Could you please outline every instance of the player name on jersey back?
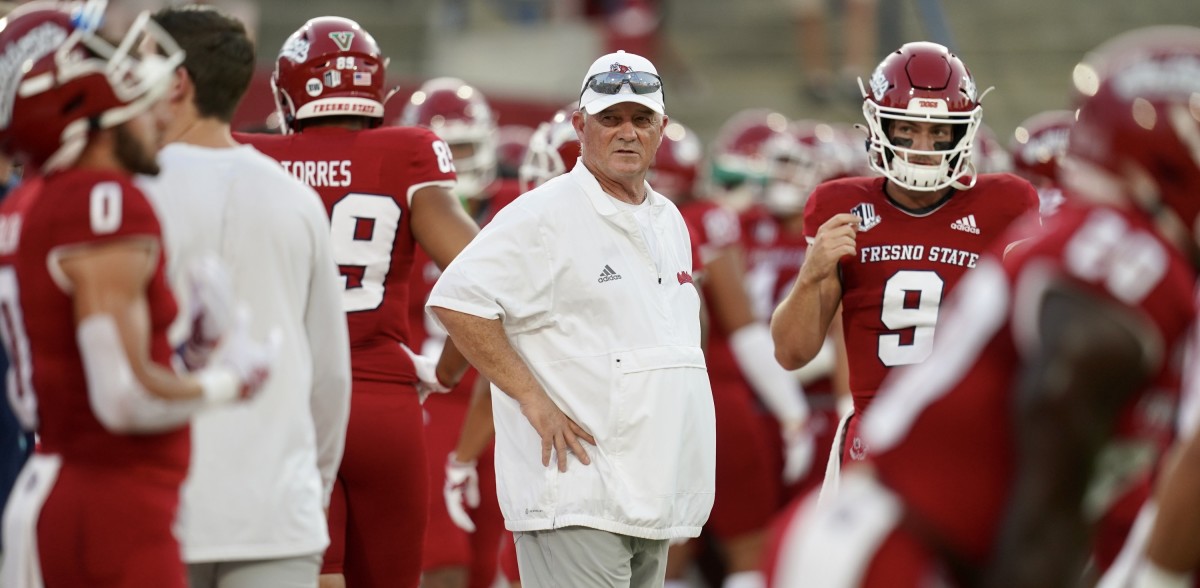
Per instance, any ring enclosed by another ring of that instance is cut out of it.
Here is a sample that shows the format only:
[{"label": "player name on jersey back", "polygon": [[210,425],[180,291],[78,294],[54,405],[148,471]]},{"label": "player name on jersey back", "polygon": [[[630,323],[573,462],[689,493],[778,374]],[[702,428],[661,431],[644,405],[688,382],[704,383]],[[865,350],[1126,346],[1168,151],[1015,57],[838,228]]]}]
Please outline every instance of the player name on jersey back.
[{"label": "player name on jersey back", "polygon": [[280,163],[285,170],[311,187],[346,187],[351,185],[351,160],[343,160],[293,161],[281,160]]},{"label": "player name on jersey back", "polygon": [[859,252],[859,263],[924,260],[963,267],[974,268],[980,256],[976,253],[949,247],[917,245],[904,245],[894,244],[862,247]]}]

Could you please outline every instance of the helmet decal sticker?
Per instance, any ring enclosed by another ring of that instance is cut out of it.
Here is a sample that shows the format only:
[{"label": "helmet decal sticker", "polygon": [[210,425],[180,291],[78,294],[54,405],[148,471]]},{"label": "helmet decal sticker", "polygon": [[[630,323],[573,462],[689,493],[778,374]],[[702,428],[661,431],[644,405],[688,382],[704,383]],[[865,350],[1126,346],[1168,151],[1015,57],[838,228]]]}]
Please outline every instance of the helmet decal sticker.
[{"label": "helmet decal sticker", "polygon": [[354,38],[354,33],[350,31],[336,31],[329,33],[329,36],[342,51],[349,51]]},{"label": "helmet decal sticker", "polygon": [[36,62],[53,52],[63,43],[67,36],[67,31],[54,22],[46,22],[31,30],[16,42],[8,45],[0,55],[0,71],[8,72],[8,76],[0,80],[0,127],[6,127],[10,121],[15,97],[17,92],[13,85],[19,83],[24,71],[22,64]]},{"label": "helmet decal sticker", "polygon": [[321,80],[314,78],[307,80],[305,88],[307,93],[311,96],[316,97],[323,93],[323,85]]},{"label": "helmet decal sticker", "polygon": [[297,35],[289,39],[282,48],[280,54],[280,58],[284,58],[296,63],[307,61],[310,44],[305,37]]}]

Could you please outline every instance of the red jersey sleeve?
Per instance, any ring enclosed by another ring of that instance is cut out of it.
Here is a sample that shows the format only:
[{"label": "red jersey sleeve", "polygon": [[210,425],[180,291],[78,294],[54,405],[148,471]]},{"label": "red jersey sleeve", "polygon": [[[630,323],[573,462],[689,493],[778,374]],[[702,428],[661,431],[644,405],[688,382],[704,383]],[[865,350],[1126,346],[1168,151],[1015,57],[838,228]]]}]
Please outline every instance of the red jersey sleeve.
[{"label": "red jersey sleeve", "polygon": [[814,189],[805,205],[803,232],[805,237],[810,241],[815,238],[818,230],[831,216],[827,202],[832,195],[828,184],[820,184]]},{"label": "red jersey sleeve", "polygon": [[406,176],[410,181],[407,197],[411,199],[413,193],[427,185],[437,185],[452,186],[456,180],[456,176],[451,153],[447,144],[428,129],[414,127],[408,140],[403,143],[408,149],[398,163],[404,166]]},{"label": "red jersey sleeve", "polygon": [[[64,245],[101,242],[134,236],[148,236],[158,238],[161,233],[160,224],[152,206],[141,190],[134,186],[128,177],[106,174],[97,175],[87,174],[77,178],[73,186],[65,187],[61,194],[71,196],[55,198],[53,222],[49,223],[55,233],[55,241]],[[83,193],[88,194],[84,199],[77,196]]]}]

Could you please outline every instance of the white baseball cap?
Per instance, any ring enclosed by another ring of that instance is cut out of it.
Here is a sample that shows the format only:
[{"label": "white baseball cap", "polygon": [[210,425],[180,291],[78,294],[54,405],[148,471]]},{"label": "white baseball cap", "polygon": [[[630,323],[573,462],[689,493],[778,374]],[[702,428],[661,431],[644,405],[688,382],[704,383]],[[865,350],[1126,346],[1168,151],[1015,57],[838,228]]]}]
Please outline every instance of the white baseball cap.
[{"label": "white baseball cap", "polygon": [[[601,57],[592,64],[582,82],[579,108],[590,114],[595,114],[615,104],[623,102],[633,102],[645,105],[660,114],[665,114],[665,104],[661,81],[654,65],[644,57],[621,50]],[[634,76],[619,83],[612,94],[594,89],[595,85],[589,88],[589,83],[595,76],[609,72]],[[633,86],[639,81],[637,74],[651,74],[642,80],[648,84],[657,82],[656,90],[646,93],[637,93]]]}]

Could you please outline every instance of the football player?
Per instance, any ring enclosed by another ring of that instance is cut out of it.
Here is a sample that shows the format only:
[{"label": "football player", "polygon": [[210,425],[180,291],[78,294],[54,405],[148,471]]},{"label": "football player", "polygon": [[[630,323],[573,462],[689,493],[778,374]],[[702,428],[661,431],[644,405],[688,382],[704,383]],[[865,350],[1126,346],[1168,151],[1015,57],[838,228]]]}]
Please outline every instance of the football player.
[{"label": "football player", "polygon": [[[423,588],[488,588],[496,578],[498,550],[504,527],[495,488],[495,477],[492,460],[492,424],[490,416],[490,393],[485,382],[479,382],[475,370],[470,368],[451,392],[430,397],[424,402],[426,446],[429,473],[430,511],[425,537],[422,583]],[[453,155],[458,181],[454,190],[468,213],[481,225],[519,193],[517,180],[497,177],[498,149],[496,117],[482,92],[458,78],[434,78],[421,85],[408,100],[399,119],[401,125],[428,127],[447,143]],[[439,266],[419,247],[414,258],[409,305],[411,341],[427,357],[437,357],[447,335],[423,310],[429,293],[440,274]],[[469,429],[462,426],[471,409],[486,410],[486,421]],[[460,433],[468,443],[459,459]],[[477,402],[472,391],[482,386]]]},{"label": "football player", "polygon": [[1021,122],[1014,131],[1010,145],[1013,161],[1013,171],[1033,184],[1038,191],[1040,211],[1043,216],[1051,215],[1063,202],[1059,176],[1059,164],[1066,149],[1068,137],[1075,120],[1075,112],[1067,110],[1052,110],[1036,114]]},{"label": "football player", "polygon": [[461,378],[467,364],[448,344],[436,365],[410,348],[408,317],[409,276],[417,243],[441,267],[445,267],[478,231],[454,195],[455,161],[449,146],[429,129],[383,126],[387,61],[372,36],[352,20],[329,16],[311,19],[288,38],[280,51],[272,81],[285,134],[240,136],[318,191],[330,216],[333,253],[343,277],[343,304],[350,332],[352,375],[351,411],[344,454],[329,511],[331,543],[324,560],[324,583],[342,582],[355,588],[417,586],[420,576],[424,533],[428,516],[427,464],[420,396],[431,391],[444,392]]},{"label": "football player", "polygon": [[[143,12],[115,47],[97,33],[105,2],[36,2],[19,7],[0,23],[0,142],[6,154],[38,170],[0,205],[0,331],[10,362],[8,396],[23,427],[40,433],[37,450],[24,467],[6,507],[4,519],[5,555],[0,584],[17,588],[85,586],[132,588],[150,586],[184,588],[186,573],[172,528],[189,459],[189,419],[202,408],[249,397],[265,382],[272,364],[271,349],[250,339],[246,324],[205,320],[215,307],[197,304],[190,323],[214,327],[196,329],[184,355],[203,359],[206,366],[191,373],[176,372],[166,331],[179,310],[166,282],[162,232],[152,205],[132,181],[134,173],[155,174],[159,131],[149,110],[161,99],[184,55],[172,39]],[[196,274],[195,286],[213,295],[204,299],[232,302],[229,285],[210,274]],[[164,51],[161,55],[137,55],[134,50],[146,36]]]},{"label": "football player", "polygon": [[[928,41],[905,44],[882,61],[863,90],[870,167],[884,177],[853,177],[829,181],[818,186],[805,203],[804,230],[810,245],[793,288],[775,310],[771,323],[778,361],[791,370],[809,363],[821,350],[833,319],[840,309],[854,409],[839,427],[839,443],[831,453],[831,474],[842,463],[865,459],[869,449],[859,432],[859,424],[885,375],[895,366],[919,363],[930,357],[942,299],[1017,216],[1037,207],[1036,192],[1028,182],[1009,174],[977,174],[972,161],[974,139],[983,111],[974,80],[964,63],[945,47]],[[832,491],[836,486],[836,475],[826,475],[825,483]]]},{"label": "football player", "polygon": [[576,107],[572,105],[556,112],[550,121],[542,122],[531,135],[524,159],[519,169],[518,177],[522,194],[530,190],[550,179],[568,172],[574,167],[580,154],[580,142],[571,122],[571,115]]},{"label": "football player", "polygon": [[[705,353],[717,416],[717,496],[705,530],[720,541],[728,574],[726,587],[761,581],[758,571],[767,525],[780,505],[781,476],[791,482],[806,474],[812,462],[812,439],[805,427],[809,413],[799,384],[775,362],[768,326],[754,314],[744,286],[743,256],[737,214],[713,200],[696,197],[704,150],[694,131],[674,121],[664,129],[664,138],[657,151],[648,181],[655,189],[675,202],[692,231],[693,246],[699,251],[705,272],[700,288],[711,323]],[[678,583],[695,546],[684,544],[672,547],[667,576]],[[770,417],[759,412],[756,405],[759,398],[770,411]],[[776,458],[785,447],[787,460]]]},{"label": "football player", "polygon": [[1194,108],[1200,77],[1183,73],[1200,70],[1200,30],[1189,27],[1159,27],[1128,33],[1091,52],[1074,70],[1081,103],[1061,169],[1067,200],[1042,226],[1036,213],[1013,225],[1011,238],[1026,240],[1005,255],[1004,240],[997,242],[952,293],[930,359],[894,373],[863,421],[864,436],[871,449],[871,461],[845,473],[840,494],[823,508],[802,508],[789,533],[775,581],[778,586],[1066,586],[1079,584],[1089,547],[1089,517],[1108,502],[1114,489],[1154,468],[1172,425],[1169,416],[1178,396],[1180,363],[1190,322],[1194,321],[1196,268],[1200,263],[1200,158],[1200,122]]},{"label": "football player", "polygon": [[706,184],[703,191],[706,195],[718,200],[724,205],[737,212],[743,211],[757,201],[766,179],[767,163],[763,147],[772,139],[786,132],[789,121],[783,114],[768,109],[752,108],[737,112],[723,123],[711,145],[704,180]]},{"label": "football player", "polygon": [[[775,308],[791,289],[803,262],[808,245],[804,235],[804,207],[812,191],[822,182],[856,174],[856,152],[852,152],[835,125],[808,120],[790,122],[787,131],[772,138],[763,148],[767,164],[766,177],[758,202],[740,215],[743,243],[746,249],[746,288],[757,316],[767,321]],[[838,420],[839,396],[847,400],[844,374],[839,368],[845,364],[836,322],[817,357],[794,374],[802,382],[811,411],[810,426],[816,439],[818,455],[829,455]],[[824,471],[814,467],[806,478],[789,487],[786,498],[791,498],[803,493],[821,481]]]}]

